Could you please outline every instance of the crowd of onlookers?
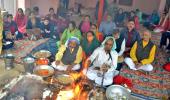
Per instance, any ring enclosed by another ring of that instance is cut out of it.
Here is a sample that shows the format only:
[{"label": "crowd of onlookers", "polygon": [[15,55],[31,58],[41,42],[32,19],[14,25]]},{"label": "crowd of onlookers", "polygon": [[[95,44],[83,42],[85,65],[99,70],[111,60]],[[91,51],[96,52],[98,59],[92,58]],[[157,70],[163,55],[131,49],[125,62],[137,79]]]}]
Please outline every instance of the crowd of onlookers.
[{"label": "crowd of onlookers", "polygon": [[[79,64],[81,63],[84,66],[90,66],[99,67],[105,64],[111,65],[110,71],[113,71],[113,69],[120,71],[122,66],[122,62],[125,62],[131,69],[135,70],[139,70],[152,71],[154,67],[150,64],[154,61],[155,56],[156,48],[155,44],[151,40],[151,33],[150,31],[163,33],[160,42],[160,48],[165,48],[166,52],[170,52],[170,41],[168,46],[167,44],[167,40],[170,39],[170,12],[161,12],[161,15],[156,11],[149,15],[143,14],[138,8],[134,11],[128,12],[120,8],[111,13],[106,10],[100,23],[95,23],[99,18],[96,13],[96,19],[92,20],[94,15],[86,15],[82,16],[82,20],[79,25],[76,25],[75,21],[73,21],[67,17],[67,11],[63,10],[65,7],[68,11],[68,5],[64,5],[63,8],[60,6],[56,14],[54,8],[49,8],[49,14],[43,17],[39,13],[39,7],[34,7],[33,9],[27,8],[24,13],[23,9],[19,8],[16,14],[17,15],[7,14],[0,18],[1,30],[3,34],[3,41],[9,40],[12,41],[28,38],[34,40],[45,38],[49,38],[56,39],[56,43],[58,48],[58,51],[56,55],[56,60],[55,64],[57,69],[62,70],[76,70],[80,68]],[[96,78],[96,74],[95,69],[90,69],[87,73],[89,76],[89,78]],[[147,28],[141,33],[142,35],[139,34],[139,30],[142,25]],[[108,77],[113,76],[108,73]],[[64,65],[66,67],[60,67]]]}]

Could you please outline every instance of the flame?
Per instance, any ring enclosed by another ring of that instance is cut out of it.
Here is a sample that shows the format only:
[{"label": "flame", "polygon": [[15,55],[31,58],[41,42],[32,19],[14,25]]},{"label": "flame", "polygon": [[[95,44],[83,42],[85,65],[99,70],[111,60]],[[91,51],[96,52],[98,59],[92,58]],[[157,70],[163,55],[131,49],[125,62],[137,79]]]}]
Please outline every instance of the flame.
[{"label": "flame", "polygon": [[74,90],[74,94],[75,96],[79,94],[80,92],[80,87],[81,86],[77,85]]},{"label": "flame", "polygon": [[74,94],[73,90],[70,90],[66,91],[60,91],[58,95],[56,100],[72,100],[74,98]]},{"label": "flame", "polygon": [[67,87],[66,86],[67,90],[68,91],[60,91],[58,95],[56,100],[87,100],[88,93],[87,92],[83,92],[83,83],[84,81],[83,80],[85,80],[85,74],[84,76],[83,71],[82,71],[78,73],[74,72],[75,73],[70,73],[70,74],[74,79],[75,80],[79,79],[80,77],[81,79],[81,81],[77,82],[79,83],[74,83]]}]

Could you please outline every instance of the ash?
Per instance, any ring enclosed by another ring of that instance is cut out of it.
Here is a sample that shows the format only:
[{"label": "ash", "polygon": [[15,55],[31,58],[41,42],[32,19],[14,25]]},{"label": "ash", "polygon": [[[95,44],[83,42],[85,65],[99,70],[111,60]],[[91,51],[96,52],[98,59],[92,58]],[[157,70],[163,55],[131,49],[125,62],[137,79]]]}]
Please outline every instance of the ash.
[{"label": "ash", "polygon": [[9,92],[7,96],[2,99],[5,100],[29,100],[36,99],[40,100],[42,99],[43,89],[47,86],[40,81],[41,80],[37,80],[27,77],[25,77],[17,83],[10,91],[9,89]]}]

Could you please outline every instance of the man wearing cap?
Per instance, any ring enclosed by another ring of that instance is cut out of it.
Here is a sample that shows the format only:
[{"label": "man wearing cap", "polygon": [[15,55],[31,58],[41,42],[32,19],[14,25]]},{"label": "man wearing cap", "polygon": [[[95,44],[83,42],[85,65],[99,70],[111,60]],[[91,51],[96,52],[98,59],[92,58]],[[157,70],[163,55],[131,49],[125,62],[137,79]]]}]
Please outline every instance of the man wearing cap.
[{"label": "man wearing cap", "polygon": [[82,47],[80,45],[79,39],[75,37],[73,37],[69,38],[66,42],[65,45],[61,45],[61,47],[59,49],[58,53],[56,55],[56,61],[52,63],[53,67],[54,67],[58,70],[60,71],[64,71],[79,70],[80,68],[80,63],[82,60]]}]

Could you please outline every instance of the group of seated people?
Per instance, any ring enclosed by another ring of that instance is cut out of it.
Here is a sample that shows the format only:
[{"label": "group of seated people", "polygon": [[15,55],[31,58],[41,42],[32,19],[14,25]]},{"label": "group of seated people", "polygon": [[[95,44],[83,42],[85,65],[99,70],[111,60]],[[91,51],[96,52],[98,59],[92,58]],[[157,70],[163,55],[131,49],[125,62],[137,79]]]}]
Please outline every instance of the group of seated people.
[{"label": "group of seated people", "polygon": [[[128,65],[130,69],[135,70],[137,70],[152,71],[154,67],[150,64],[154,61],[156,49],[156,45],[151,41],[151,33],[149,30],[145,29],[142,33],[142,39],[139,33],[135,28],[135,25],[134,20],[129,20],[126,27],[119,31],[120,30],[113,27],[112,28],[112,29],[105,27],[102,26],[103,21],[99,27],[99,30],[100,34],[102,33],[103,40],[100,40],[97,36],[97,29],[96,25],[92,24],[89,28],[89,31],[82,33],[74,26],[73,22],[70,22],[69,25],[68,29],[66,29],[62,35],[62,37],[59,44],[59,49],[56,55],[56,61],[52,63],[52,67],[53,65],[57,70],[62,71],[78,71],[83,70],[83,72],[89,79],[94,81],[98,84],[101,85],[102,80],[101,75],[98,74],[100,73],[104,73],[102,70],[106,66],[107,66],[107,70],[105,73],[105,76],[104,81],[102,85],[106,85],[105,86],[109,85],[113,83],[113,77],[117,75],[121,69],[123,65],[122,63],[124,62]],[[110,20],[110,16],[108,16],[108,20],[104,22],[107,24],[111,24]],[[106,31],[100,31],[100,27],[101,29]],[[95,28],[95,32],[94,30],[93,28]]]},{"label": "group of seated people", "polygon": [[6,39],[16,40],[25,38],[26,37],[30,37],[33,35],[35,35],[36,38],[50,38],[59,39],[59,37],[64,30],[68,25],[68,20],[61,16],[57,18],[57,16],[55,13],[53,8],[50,8],[49,11],[49,15],[48,13],[45,17],[41,17],[39,14],[39,9],[38,7],[34,7],[32,11],[29,8],[25,10],[25,14],[23,10],[24,9],[19,8],[14,18],[12,14],[7,14],[3,16],[3,38]]},{"label": "group of seated people", "polygon": [[[78,71],[83,70],[83,72],[89,79],[94,81],[99,84],[105,85],[109,85],[113,83],[113,77],[117,75],[123,66],[123,62],[125,62],[129,68],[133,70],[138,70],[151,71],[155,68],[151,65],[155,58],[156,46],[151,40],[151,32],[145,28],[142,32],[142,39],[136,27],[140,27],[136,23],[136,19],[138,19],[137,15],[130,17],[128,21],[124,27],[120,31],[113,20],[111,15],[107,15],[105,21],[104,19],[98,27],[94,22],[90,20],[90,16],[84,16],[78,28],[74,21],[68,21],[60,15],[58,19],[55,13],[53,8],[48,9],[50,13],[42,20],[38,14],[39,9],[36,7],[26,16],[23,11],[20,7],[13,21],[12,19],[14,17],[10,14],[8,14],[6,19],[4,19],[3,31],[4,39],[9,38],[14,40],[17,39],[21,39],[30,35],[34,35],[36,39],[37,38],[56,38],[57,34],[60,39],[59,41],[55,40],[58,48],[58,51],[55,57],[55,62],[51,63],[53,67],[60,71],[73,71],[71,70]],[[100,73],[105,73],[104,83],[102,84],[102,79]],[[107,66],[107,70],[103,70]],[[166,33],[166,37],[168,36]]]}]

